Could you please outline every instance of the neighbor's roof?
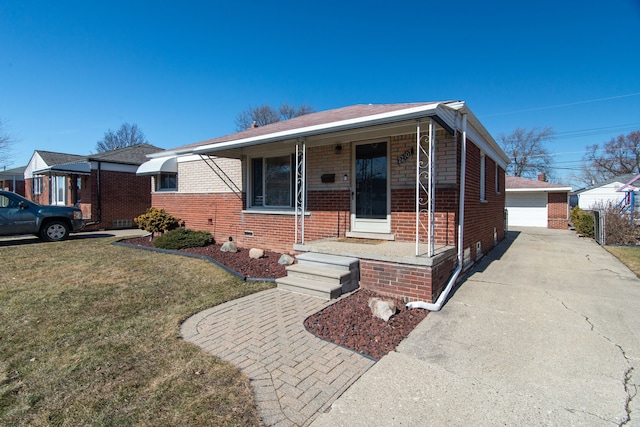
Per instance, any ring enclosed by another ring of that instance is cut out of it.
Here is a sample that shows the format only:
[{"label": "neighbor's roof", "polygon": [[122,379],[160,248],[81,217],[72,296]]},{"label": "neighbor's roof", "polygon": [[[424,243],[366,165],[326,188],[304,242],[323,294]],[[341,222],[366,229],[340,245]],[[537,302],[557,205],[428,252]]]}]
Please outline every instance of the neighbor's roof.
[{"label": "neighbor's roof", "polygon": [[23,179],[24,179],[23,175],[26,168],[26,166],[20,166],[22,167],[18,167],[4,170],[0,170],[0,178],[3,177],[19,177]]},{"label": "neighbor's roof", "polygon": [[551,183],[543,181],[529,179],[520,177],[510,176],[505,176],[505,188],[507,192],[533,192],[537,191],[556,192],[567,192],[571,191],[571,187],[560,184]]},{"label": "neighbor's roof", "polygon": [[441,126],[450,131],[455,127],[459,127],[459,113],[467,114],[467,134],[477,143],[484,143],[484,149],[505,168],[509,160],[490,134],[462,101],[447,101],[445,102],[435,102],[367,105],[361,104],[313,113],[260,127],[248,129],[240,132],[178,147],[149,157],[162,157],[176,155],[218,153],[224,150],[241,148],[273,142],[295,140],[299,138],[311,138],[343,131],[351,131],[376,126],[390,126],[400,123],[407,123],[424,118],[432,118]]},{"label": "neighbor's roof", "polygon": [[164,151],[164,149],[148,144],[143,143],[108,151],[103,152],[93,155],[88,156],[85,158],[89,161],[100,161],[125,164],[130,164],[139,165],[148,160],[147,155]]},{"label": "neighbor's roof", "polygon": [[607,185],[615,183],[627,184],[637,176],[634,174],[623,174],[625,175],[620,175],[602,182],[580,190],[575,193],[577,194],[581,193],[598,188]]},{"label": "neighbor's roof", "polygon": [[64,164],[71,163],[85,160],[86,156],[70,154],[54,152],[46,151],[36,150],[36,152],[48,166],[51,166],[59,164]]},{"label": "neighbor's roof", "polygon": [[130,146],[107,151],[87,156],[41,151],[35,150],[46,163],[48,167],[33,171],[39,174],[52,172],[63,173],[68,173],[89,174],[91,171],[91,162],[95,161],[119,164],[132,165],[139,165],[148,160],[147,155],[163,151],[163,149],[149,144],[138,144]]}]

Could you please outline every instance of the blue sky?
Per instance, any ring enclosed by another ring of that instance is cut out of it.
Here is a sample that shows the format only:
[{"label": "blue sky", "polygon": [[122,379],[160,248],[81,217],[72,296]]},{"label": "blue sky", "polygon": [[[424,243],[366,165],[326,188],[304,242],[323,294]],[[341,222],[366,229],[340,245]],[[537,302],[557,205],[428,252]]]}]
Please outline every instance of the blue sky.
[{"label": "blue sky", "polygon": [[361,103],[396,103],[464,99],[494,137],[521,127],[554,127],[558,137],[547,145],[554,154],[556,172],[562,182],[571,184],[567,168],[576,168],[587,145],[604,141],[640,128],[640,0],[519,2],[511,0],[486,2],[376,1],[358,2],[326,0],[321,2],[113,1],[109,2],[4,0],[0,6],[0,116],[15,137],[10,168],[26,164],[35,149],[89,155],[106,130],[118,128],[123,122],[137,123],[153,145],[170,148],[235,132],[235,115],[253,105],[308,104],[318,111]]}]

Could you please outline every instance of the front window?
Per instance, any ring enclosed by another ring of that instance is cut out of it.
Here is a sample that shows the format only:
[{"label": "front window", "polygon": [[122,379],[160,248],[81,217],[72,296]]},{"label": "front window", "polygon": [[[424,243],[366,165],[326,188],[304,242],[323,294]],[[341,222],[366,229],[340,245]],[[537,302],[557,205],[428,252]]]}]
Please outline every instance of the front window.
[{"label": "front window", "polygon": [[156,177],[156,191],[177,191],[177,173],[162,173]]},{"label": "front window", "polygon": [[42,193],[42,185],[43,181],[42,176],[35,176],[34,178],[33,176],[32,186],[32,190],[34,195],[38,195]]},{"label": "front window", "polygon": [[292,174],[292,155],[286,155],[284,156],[257,158],[252,159],[251,164],[251,176],[252,206],[277,207],[289,207],[293,206],[292,196],[293,194],[292,187],[293,183]]}]

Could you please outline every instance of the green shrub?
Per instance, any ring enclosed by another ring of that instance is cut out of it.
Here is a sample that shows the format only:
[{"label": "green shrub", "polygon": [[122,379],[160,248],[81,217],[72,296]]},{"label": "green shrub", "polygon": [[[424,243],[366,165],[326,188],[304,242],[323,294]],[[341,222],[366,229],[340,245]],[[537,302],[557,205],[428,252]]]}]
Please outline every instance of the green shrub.
[{"label": "green shrub", "polygon": [[576,206],[570,210],[570,219],[571,223],[575,224],[578,220],[578,218],[585,212],[578,206]]},{"label": "green shrub", "polygon": [[580,208],[576,206],[571,210],[570,214],[570,218],[577,232],[582,235],[588,237],[594,237],[594,216],[591,214],[584,211]]},{"label": "green shrub", "polygon": [[179,249],[206,246],[213,243],[213,238],[209,232],[203,231],[188,230],[183,228],[178,228],[167,232],[157,237],[153,244],[155,247],[165,249]]},{"label": "green shrub", "polygon": [[176,218],[169,214],[163,209],[159,209],[151,206],[146,213],[135,218],[135,222],[138,224],[138,228],[142,229],[151,233],[152,237],[156,233],[162,233],[175,228],[178,226],[180,219]]}]

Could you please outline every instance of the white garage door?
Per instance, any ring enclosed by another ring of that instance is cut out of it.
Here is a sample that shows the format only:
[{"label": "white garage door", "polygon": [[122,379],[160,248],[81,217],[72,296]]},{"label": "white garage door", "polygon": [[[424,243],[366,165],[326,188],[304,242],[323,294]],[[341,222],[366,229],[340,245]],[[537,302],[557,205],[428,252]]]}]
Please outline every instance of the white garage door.
[{"label": "white garage door", "polygon": [[534,192],[530,193],[506,193],[506,207],[508,211],[508,226],[516,226],[547,227],[547,194]]}]

